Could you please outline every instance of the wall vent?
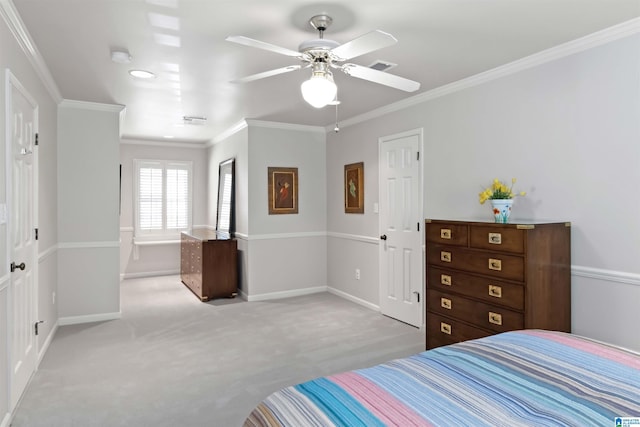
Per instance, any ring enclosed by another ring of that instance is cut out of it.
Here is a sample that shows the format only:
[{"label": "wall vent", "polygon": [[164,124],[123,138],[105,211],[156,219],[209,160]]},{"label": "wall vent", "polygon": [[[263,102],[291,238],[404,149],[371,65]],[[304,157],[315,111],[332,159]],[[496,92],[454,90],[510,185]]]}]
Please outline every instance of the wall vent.
[{"label": "wall vent", "polygon": [[376,60],[375,62],[370,65],[369,64],[369,68],[379,71],[386,71],[397,66],[397,64],[391,63],[387,61]]}]

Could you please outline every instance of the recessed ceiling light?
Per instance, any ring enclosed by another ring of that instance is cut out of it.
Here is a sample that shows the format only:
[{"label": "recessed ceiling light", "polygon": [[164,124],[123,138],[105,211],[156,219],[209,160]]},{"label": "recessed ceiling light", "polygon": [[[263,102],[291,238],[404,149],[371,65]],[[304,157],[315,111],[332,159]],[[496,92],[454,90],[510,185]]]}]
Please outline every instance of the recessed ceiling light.
[{"label": "recessed ceiling light", "polygon": [[163,137],[167,139],[171,139],[175,137],[172,135],[164,135]]},{"label": "recessed ceiling light", "polygon": [[111,53],[111,58],[113,62],[123,64],[130,63],[132,59],[131,55],[125,50],[113,50]]},{"label": "recessed ceiling light", "polygon": [[142,79],[150,79],[155,77],[155,74],[151,72],[143,70],[130,70],[128,73],[134,77]]}]

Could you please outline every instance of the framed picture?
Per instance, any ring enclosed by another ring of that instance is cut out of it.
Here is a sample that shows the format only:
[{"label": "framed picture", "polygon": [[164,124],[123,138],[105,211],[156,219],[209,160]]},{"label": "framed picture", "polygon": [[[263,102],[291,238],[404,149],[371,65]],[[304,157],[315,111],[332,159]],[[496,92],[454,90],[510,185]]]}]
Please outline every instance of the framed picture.
[{"label": "framed picture", "polygon": [[268,190],[269,214],[298,214],[298,168],[268,167]]},{"label": "framed picture", "polygon": [[345,213],[364,213],[364,163],[362,162],[345,165],[344,170],[344,189]]}]

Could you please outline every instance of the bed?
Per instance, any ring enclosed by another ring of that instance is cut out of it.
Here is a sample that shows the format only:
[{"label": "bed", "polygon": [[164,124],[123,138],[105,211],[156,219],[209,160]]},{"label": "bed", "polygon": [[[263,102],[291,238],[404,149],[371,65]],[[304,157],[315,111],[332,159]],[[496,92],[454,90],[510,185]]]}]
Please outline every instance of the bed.
[{"label": "bed", "polygon": [[277,391],[269,396],[253,410],[244,423],[244,427],[370,426],[468,426],[481,427],[510,426],[616,426],[640,421],[640,355],[618,348],[566,333],[537,330],[522,330],[509,332],[438,348],[371,367],[316,379]]}]

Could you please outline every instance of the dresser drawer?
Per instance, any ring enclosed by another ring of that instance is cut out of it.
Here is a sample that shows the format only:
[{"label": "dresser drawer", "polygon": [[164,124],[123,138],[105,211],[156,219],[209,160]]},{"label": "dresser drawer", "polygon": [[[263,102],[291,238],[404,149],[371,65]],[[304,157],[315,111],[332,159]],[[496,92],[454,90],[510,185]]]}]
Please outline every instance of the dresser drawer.
[{"label": "dresser drawer", "polygon": [[457,293],[475,298],[481,299],[488,302],[503,305],[518,310],[524,310],[524,286],[517,284],[505,282],[485,277],[467,274],[452,270],[449,270],[428,266],[427,284],[427,288],[441,291],[446,293],[451,292]]},{"label": "dresser drawer", "polygon": [[469,246],[473,248],[484,249],[492,251],[502,251],[521,254],[524,253],[524,230],[515,228],[510,228],[491,226],[472,225],[469,232],[470,236],[470,242]]},{"label": "dresser drawer", "polygon": [[460,246],[468,246],[468,226],[466,225],[442,223],[432,224],[434,223],[428,223],[426,229],[426,238],[428,242],[432,242],[438,244],[442,244]]},{"label": "dresser drawer", "polygon": [[468,340],[480,338],[491,335],[492,333],[449,318],[429,312],[427,314],[426,343],[426,348],[428,349],[451,344]]},{"label": "dresser drawer", "polygon": [[524,318],[521,313],[510,310],[494,305],[484,303],[453,294],[445,293],[430,289],[427,292],[427,309],[434,313],[459,319],[463,319],[473,325],[499,332],[519,329],[523,329],[524,325]]},{"label": "dresser drawer", "polygon": [[427,248],[427,262],[432,265],[438,266],[447,269],[451,268],[508,280],[524,281],[524,258],[519,256],[461,248],[453,246],[445,246],[430,244]]}]

